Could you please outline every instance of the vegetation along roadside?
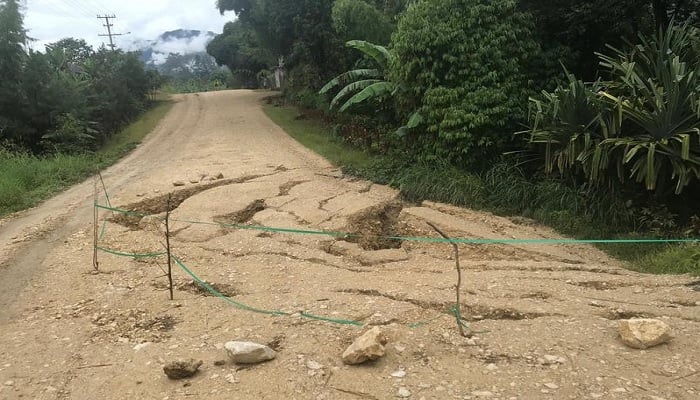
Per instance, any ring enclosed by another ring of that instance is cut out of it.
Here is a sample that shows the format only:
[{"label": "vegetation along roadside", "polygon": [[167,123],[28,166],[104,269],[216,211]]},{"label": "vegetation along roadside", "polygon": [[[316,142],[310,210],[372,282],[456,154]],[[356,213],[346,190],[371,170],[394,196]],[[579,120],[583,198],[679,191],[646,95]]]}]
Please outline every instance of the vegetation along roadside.
[{"label": "vegetation along roadside", "polygon": [[[263,105],[266,115],[301,144],[341,167],[345,173],[397,188],[407,199],[415,201],[428,200],[448,203],[488,211],[526,223],[528,219],[550,226],[566,235],[579,239],[628,239],[669,238],[673,235],[648,234],[625,230],[590,214],[590,209],[586,209],[587,196],[557,181],[531,181],[518,169],[505,160],[483,174],[471,174],[450,165],[413,164],[400,162],[387,156],[377,155],[349,144],[336,134],[333,124],[306,109],[289,104],[283,105],[278,101]],[[600,244],[596,245],[613,256],[627,262],[631,269],[641,272],[657,274],[682,274],[687,273],[700,276],[700,247],[696,245],[645,244]],[[680,238],[687,237],[683,232],[679,232]],[[661,225],[662,221],[657,221],[653,224]]]},{"label": "vegetation along roadside", "polygon": [[[633,238],[700,238],[700,79],[700,0],[674,1],[628,0],[618,2],[562,0],[553,8],[551,2],[536,0],[317,0],[300,3],[289,0],[253,0],[219,0],[220,12],[232,11],[237,17],[208,45],[208,52],[222,65],[226,65],[244,86],[265,88],[272,72],[286,102],[302,107],[305,118],[317,117],[329,124],[316,139],[305,138],[308,146],[336,149],[324,155],[350,172],[398,187],[407,198],[437,200],[535,220],[576,238],[598,239]],[[700,274],[700,246],[656,244],[610,244],[600,246],[644,272]],[[367,154],[367,160],[353,152],[354,160],[332,160],[340,142]],[[309,124],[288,116],[282,124]]]},{"label": "vegetation along roadside", "polygon": [[109,139],[107,143],[97,151],[74,154],[59,153],[44,155],[36,155],[24,152],[19,153],[0,150],[0,216],[31,207],[72,185],[79,182],[92,175],[97,171],[111,165],[137,146],[145,136],[153,130],[174,104],[168,100],[162,100],[157,102],[137,120]]}]

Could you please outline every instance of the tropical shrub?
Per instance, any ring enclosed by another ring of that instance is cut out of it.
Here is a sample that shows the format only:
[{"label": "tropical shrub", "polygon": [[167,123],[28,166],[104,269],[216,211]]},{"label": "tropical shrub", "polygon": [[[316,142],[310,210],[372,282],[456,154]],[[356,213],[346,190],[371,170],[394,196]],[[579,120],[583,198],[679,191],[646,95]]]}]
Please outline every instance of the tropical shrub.
[{"label": "tropical shrub", "polygon": [[372,5],[362,0],[336,0],[333,5],[332,12],[333,27],[340,36],[342,38],[346,40],[363,40],[380,44],[388,44],[394,27],[388,15],[383,12]]},{"label": "tropical shrub", "polygon": [[397,30],[393,36],[393,50],[395,58],[391,68],[390,79],[403,88],[399,101],[406,117],[417,109],[422,122],[407,140],[417,144],[423,160],[443,159],[465,166],[485,165],[497,154],[509,148],[512,139],[511,132],[527,119],[527,109],[524,102],[532,92],[529,83],[528,64],[539,55],[539,47],[530,33],[533,23],[528,14],[518,11],[514,0],[435,0],[417,2],[411,5],[399,21]]},{"label": "tropical shrub", "polygon": [[698,49],[699,29],[686,25],[673,25],[651,37],[640,35],[638,44],[622,51],[611,47],[611,55],[598,54],[609,80],[586,84],[570,76],[568,84],[532,101],[530,141],[545,146],[545,170],[550,171],[556,167],[562,173],[581,171],[587,179],[596,184],[607,184],[630,181],[644,184],[645,189],[663,194],[670,191],[676,194],[682,193],[686,187],[700,178],[700,53]]}]

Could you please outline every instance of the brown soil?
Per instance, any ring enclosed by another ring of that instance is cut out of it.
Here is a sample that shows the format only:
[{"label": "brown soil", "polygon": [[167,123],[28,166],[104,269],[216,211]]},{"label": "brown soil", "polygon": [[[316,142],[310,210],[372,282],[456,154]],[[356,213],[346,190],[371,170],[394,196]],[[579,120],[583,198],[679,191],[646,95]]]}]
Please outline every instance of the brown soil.
[{"label": "brown soil", "polygon": [[[410,399],[700,399],[700,299],[696,279],[686,276],[652,276],[631,272],[593,247],[582,245],[460,245],[464,277],[461,310],[476,338],[460,337],[453,312],[455,276],[452,249],[446,244],[385,240],[382,235],[438,236],[425,222],[432,222],[454,238],[557,238],[562,236],[529,220],[500,218],[490,214],[431,202],[415,205],[401,203],[395,190],[345,177],[329,163],[296,143],[263,115],[258,103],[266,94],[247,90],[181,96],[172,111],[136,152],[103,173],[114,206],[159,217],[109,222],[100,246],[124,252],[161,251],[164,238],[160,219],[171,194],[172,251],[196,274],[237,301],[260,309],[284,311],[292,316],[273,316],[241,310],[202,290],[176,265],[176,301],[168,301],[164,259],[130,259],[100,253],[100,273],[92,273],[92,181],[78,185],[44,204],[0,221],[0,399],[393,399],[410,391]],[[368,326],[382,326],[390,337],[385,358],[364,367],[343,366],[340,354],[365,328],[304,318],[301,312],[329,318],[359,321]],[[617,320],[642,316],[661,318],[672,326],[676,337],[668,344],[643,351],[626,348],[616,337]],[[269,344],[280,351],[277,360],[243,369],[226,361],[225,341],[248,340]],[[162,366],[178,359],[204,360],[199,373],[184,381],[168,380]],[[254,230],[253,224],[272,227],[357,233],[361,238],[347,238]],[[217,222],[250,223],[245,229],[223,229]],[[226,177],[209,183],[200,177],[222,175]],[[99,224],[114,216],[103,210]],[[190,182],[183,189],[172,186],[175,181]]]}]

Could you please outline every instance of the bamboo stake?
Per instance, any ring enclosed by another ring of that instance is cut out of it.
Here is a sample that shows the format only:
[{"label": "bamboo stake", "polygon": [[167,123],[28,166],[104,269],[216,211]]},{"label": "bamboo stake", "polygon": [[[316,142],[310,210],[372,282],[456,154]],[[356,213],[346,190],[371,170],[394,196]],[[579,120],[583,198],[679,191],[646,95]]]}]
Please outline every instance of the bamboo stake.
[{"label": "bamboo stake", "polygon": [[98,178],[99,177],[95,176],[94,183],[94,192],[93,215],[94,219],[93,224],[93,267],[95,271],[99,271],[98,250],[99,230],[98,225],[99,221],[98,198]]},{"label": "bamboo stake", "polygon": [[172,193],[168,197],[166,208],[167,207],[165,219],[166,251],[167,255],[168,277],[169,285],[170,301],[174,300],[174,293],[172,271],[172,261],[170,239],[170,230],[169,221],[171,210],[171,203]]}]

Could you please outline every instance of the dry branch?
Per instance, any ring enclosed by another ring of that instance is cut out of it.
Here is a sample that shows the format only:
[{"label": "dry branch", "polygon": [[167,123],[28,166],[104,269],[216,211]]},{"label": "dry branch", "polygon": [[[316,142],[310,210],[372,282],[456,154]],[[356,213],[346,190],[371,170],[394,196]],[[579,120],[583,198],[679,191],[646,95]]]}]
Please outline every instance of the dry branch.
[{"label": "dry branch", "polygon": [[461,306],[460,295],[462,279],[461,269],[459,259],[459,247],[453,240],[434,224],[430,222],[426,223],[444,238],[450,242],[454,250],[454,255],[457,273],[456,296],[455,315],[460,333],[463,337],[471,337],[470,333],[465,331],[461,315]]}]

